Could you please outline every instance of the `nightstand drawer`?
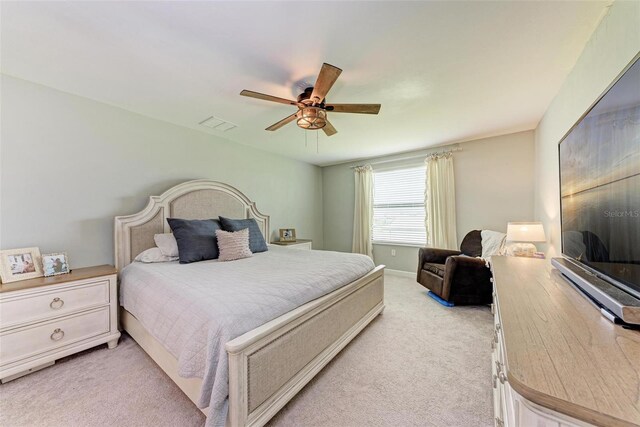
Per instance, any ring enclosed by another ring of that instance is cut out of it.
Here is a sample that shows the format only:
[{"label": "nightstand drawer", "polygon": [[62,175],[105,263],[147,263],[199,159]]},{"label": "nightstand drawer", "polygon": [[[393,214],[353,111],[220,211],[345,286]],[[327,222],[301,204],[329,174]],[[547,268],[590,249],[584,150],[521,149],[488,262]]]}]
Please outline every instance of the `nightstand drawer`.
[{"label": "nightstand drawer", "polygon": [[312,248],[312,242],[308,241],[310,242],[302,242],[288,246],[288,248],[292,249],[305,250],[311,250]]},{"label": "nightstand drawer", "polygon": [[0,366],[8,364],[17,360],[23,359],[102,334],[109,332],[110,326],[109,306],[86,312],[72,315],[62,318],[37,324],[33,326],[22,328],[17,328],[0,334]]},{"label": "nightstand drawer", "polygon": [[41,293],[28,292],[4,299],[0,304],[0,329],[6,329],[27,322],[42,320],[84,309],[109,303],[109,280],[101,280],[80,285],[64,286],[57,289],[43,288]]}]

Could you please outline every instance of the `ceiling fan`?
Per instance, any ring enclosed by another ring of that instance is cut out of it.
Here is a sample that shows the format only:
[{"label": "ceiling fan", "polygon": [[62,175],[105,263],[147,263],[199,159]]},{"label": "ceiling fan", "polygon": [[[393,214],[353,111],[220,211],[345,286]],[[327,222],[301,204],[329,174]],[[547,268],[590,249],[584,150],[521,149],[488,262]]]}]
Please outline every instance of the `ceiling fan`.
[{"label": "ceiling fan", "polygon": [[265,129],[269,131],[274,131],[295,120],[300,128],[307,130],[315,130],[322,129],[328,137],[338,132],[329,121],[327,117],[327,112],[344,113],[378,114],[381,104],[327,104],[325,97],[341,73],[341,69],[329,64],[324,63],[313,87],[308,87],[297,97],[297,101],[282,98],[247,90],[243,90],[240,95],[278,103],[286,104],[298,107],[298,111]]}]

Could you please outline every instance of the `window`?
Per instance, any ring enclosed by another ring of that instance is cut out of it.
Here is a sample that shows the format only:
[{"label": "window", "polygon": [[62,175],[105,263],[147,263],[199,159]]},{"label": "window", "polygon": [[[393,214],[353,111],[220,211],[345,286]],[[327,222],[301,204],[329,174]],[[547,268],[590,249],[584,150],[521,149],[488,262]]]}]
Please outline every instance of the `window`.
[{"label": "window", "polygon": [[425,188],[425,166],[385,171],[374,171],[373,239],[373,243],[390,243],[404,245],[417,245],[422,246],[426,244],[425,212],[424,198]]}]

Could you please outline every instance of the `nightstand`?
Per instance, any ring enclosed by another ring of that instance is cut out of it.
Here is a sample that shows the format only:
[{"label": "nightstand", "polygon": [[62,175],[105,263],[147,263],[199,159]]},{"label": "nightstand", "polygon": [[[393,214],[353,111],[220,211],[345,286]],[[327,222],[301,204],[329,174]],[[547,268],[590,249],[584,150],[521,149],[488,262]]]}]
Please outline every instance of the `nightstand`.
[{"label": "nightstand", "polygon": [[271,242],[271,244],[282,246],[293,249],[297,249],[310,250],[312,249],[312,240],[300,239],[295,240],[297,241],[279,241]]},{"label": "nightstand", "polygon": [[120,334],[117,325],[117,272],[114,266],[104,265],[100,266],[76,269],[68,274],[27,280],[0,285],[0,381],[6,382],[53,364],[58,359],[103,343],[108,343],[108,348],[116,348]]}]

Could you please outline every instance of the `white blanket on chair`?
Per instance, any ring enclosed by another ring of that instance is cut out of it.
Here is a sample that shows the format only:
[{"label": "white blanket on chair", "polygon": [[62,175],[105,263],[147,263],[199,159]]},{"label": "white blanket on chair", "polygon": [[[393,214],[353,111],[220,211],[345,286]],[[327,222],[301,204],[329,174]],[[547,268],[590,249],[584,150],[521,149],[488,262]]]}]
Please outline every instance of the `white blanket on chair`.
[{"label": "white blanket on chair", "polygon": [[481,257],[487,262],[487,266],[489,266],[492,256],[504,254],[506,238],[506,234],[490,230],[481,230],[482,246],[482,253]]}]

